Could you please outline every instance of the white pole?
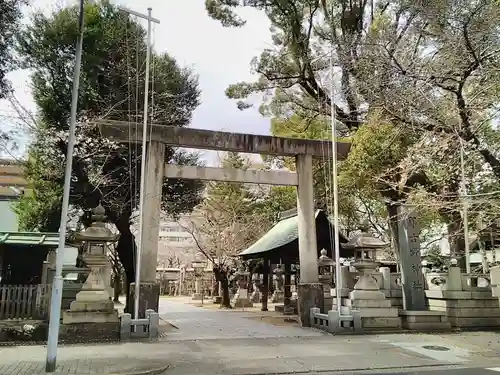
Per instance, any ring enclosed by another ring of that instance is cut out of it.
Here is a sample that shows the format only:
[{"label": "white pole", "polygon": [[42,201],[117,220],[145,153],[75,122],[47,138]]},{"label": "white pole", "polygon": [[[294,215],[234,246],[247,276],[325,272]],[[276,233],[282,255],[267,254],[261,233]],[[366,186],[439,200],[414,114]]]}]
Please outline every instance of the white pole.
[{"label": "white pole", "polygon": [[[336,278],[335,282],[336,296],[337,309],[340,317],[342,315],[341,308],[341,292],[340,283],[341,279],[340,274],[340,248],[339,235],[338,204],[338,188],[337,165],[337,156],[336,133],[336,115],[334,103],[334,80],[333,57],[333,45],[330,57],[330,72],[331,84],[330,88],[331,126],[332,154],[333,191],[334,224],[334,239],[335,261]],[[340,319],[338,324],[341,324]]]},{"label": "white pole", "polygon": [[466,271],[467,275],[471,273],[470,255],[469,240],[468,215],[468,203],[467,190],[465,178],[464,152],[463,142],[460,136],[460,155],[461,177],[461,185],[463,205],[463,215],[464,237],[465,253]]},{"label": "white pole", "polygon": [[147,131],[148,117],[149,93],[150,58],[151,54],[151,28],[152,22],[160,23],[158,20],[151,17],[152,8],[147,8],[148,12],[147,16],[123,7],[118,7],[118,9],[143,19],[147,19],[148,23],[147,34],[147,47],[145,73],[145,84],[144,99],[142,144],[141,167],[140,197],[139,216],[139,238],[136,256],[134,308],[134,318],[139,319],[140,282],[141,257],[143,244],[144,231],[143,224],[143,220],[145,197],[144,191],[146,166]]},{"label": "white pole", "polygon": [[80,0],[80,6],[78,24],[80,32],[76,45],[75,62],[73,78],[72,95],[68,141],[66,159],[65,174],[62,203],[58,246],[56,252],[56,267],[55,274],[52,286],[49,327],[47,349],[46,365],[45,369],[46,373],[53,373],[56,369],[56,364],[60,318],[63,281],[62,273],[63,263],[63,255],[65,247],[66,227],[68,216],[72,169],[73,153],[75,141],[75,134],[78,98],[84,28],[84,0]]}]

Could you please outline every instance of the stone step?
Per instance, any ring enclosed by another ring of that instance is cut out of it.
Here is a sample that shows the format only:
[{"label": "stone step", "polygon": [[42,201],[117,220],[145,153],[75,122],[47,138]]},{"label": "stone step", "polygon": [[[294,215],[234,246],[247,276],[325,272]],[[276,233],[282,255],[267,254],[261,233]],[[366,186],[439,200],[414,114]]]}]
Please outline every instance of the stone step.
[{"label": "stone step", "polygon": [[451,326],[450,322],[447,321],[443,322],[411,322],[405,321],[407,322],[403,322],[403,328],[406,329],[422,331],[443,330],[451,330]]}]

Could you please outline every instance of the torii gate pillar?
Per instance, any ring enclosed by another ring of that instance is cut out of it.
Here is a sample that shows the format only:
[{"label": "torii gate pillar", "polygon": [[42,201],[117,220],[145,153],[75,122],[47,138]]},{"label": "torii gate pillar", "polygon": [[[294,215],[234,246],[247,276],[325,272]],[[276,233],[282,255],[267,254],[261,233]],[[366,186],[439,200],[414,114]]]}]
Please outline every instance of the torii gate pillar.
[{"label": "torii gate pillar", "polygon": [[297,208],[298,230],[299,255],[300,267],[300,282],[298,288],[298,302],[297,309],[302,326],[310,326],[310,308],[317,307],[323,311],[324,305],[324,300],[323,287],[318,278],[318,264],[316,231],[314,198],[313,175],[312,155],[306,154],[296,155],[296,167],[298,180],[297,193]]}]

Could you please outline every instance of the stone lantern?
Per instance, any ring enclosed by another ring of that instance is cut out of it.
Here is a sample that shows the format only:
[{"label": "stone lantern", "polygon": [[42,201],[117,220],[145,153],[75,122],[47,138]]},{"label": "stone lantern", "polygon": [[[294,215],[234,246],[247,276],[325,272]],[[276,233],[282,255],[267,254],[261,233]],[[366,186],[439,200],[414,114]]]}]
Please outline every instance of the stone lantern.
[{"label": "stone lantern", "polygon": [[260,275],[256,273],[252,276],[253,287],[253,291],[252,294],[250,298],[253,303],[259,303],[261,300],[261,295],[260,288],[262,284],[260,279]]},{"label": "stone lantern", "polygon": [[333,280],[333,267],[335,266],[335,262],[331,258],[327,256],[327,251],[323,248],[320,253],[321,254],[318,260],[318,268],[319,282],[323,284],[324,298],[324,305],[325,311],[329,311],[333,306],[333,297],[331,293],[332,284]]},{"label": "stone lantern", "polygon": [[360,229],[360,233],[353,237],[347,244],[343,245],[346,248],[353,248],[355,251],[355,261],[350,264],[362,273],[354,287],[355,290],[379,290],[376,279],[371,275],[377,268],[381,266],[381,263],[376,261],[376,251],[385,248],[388,244],[368,234],[368,225],[365,221]]},{"label": "stone lantern", "polygon": [[92,210],[92,225],[82,232],[75,235],[75,239],[82,242],[84,246],[83,259],[90,272],[81,290],[76,296],[76,300],[71,303],[70,309],[63,314],[63,323],[109,323],[118,321],[118,313],[115,309],[109,292],[110,276],[109,268],[110,268],[108,256],[106,252],[108,244],[118,240],[119,235],[114,235],[106,226],[104,222],[106,218],[105,213],[105,209],[100,205]]},{"label": "stone lantern", "polygon": [[275,289],[271,298],[271,302],[274,303],[279,303],[284,301],[284,284],[283,279],[284,271],[282,266],[278,265],[274,271],[275,281],[276,279],[275,288]]},{"label": "stone lantern", "polygon": [[192,298],[194,300],[203,300],[203,281],[204,271],[206,267],[206,263],[204,259],[202,254],[198,253],[195,258],[196,259],[192,262],[192,266],[194,270],[195,282],[195,292]]},{"label": "stone lantern", "polygon": [[234,307],[253,307],[253,303],[250,300],[248,296],[248,291],[247,286],[248,280],[250,273],[246,271],[243,265],[241,265],[237,272],[236,272],[234,276],[236,281],[238,285],[238,290],[236,294],[233,299]]},{"label": "stone lantern", "polygon": [[335,262],[331,258],[327,256],[327,251],[323,248],[320,253],[321,254],[318,260],[318,266],[319,282],[323,284],[325,296],[330,296],[330,291],[333,281],[333,267],[335,266]]}]

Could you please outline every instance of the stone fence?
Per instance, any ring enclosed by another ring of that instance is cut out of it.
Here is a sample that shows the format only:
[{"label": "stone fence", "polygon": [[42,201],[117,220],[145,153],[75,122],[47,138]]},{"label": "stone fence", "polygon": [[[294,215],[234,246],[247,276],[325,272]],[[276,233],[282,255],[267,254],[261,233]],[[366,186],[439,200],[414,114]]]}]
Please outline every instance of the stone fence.
[{"label": "stone fence", "polygon": [[[492,268],[491,275],[469,274],[462,274],[459,267],[450,267],[447,272],[430,272],[427,268],[423,270],[428,319],[438,320],[437,314],[443,315],[436,324],[447,320],[452,327],[473,328],[500,327],[500,308],[499,304],[500,290],[500,268]],[[382,267],[377,271],[366,274],[356,271],[353,267],[341,266],[341,296],[342,308],[355,306],[352,301],[354,286],[360,277],[369,275],[375,282],[380,291],[385,297],[385,302],[379,301],[380,308],[377,313],[373,308],[370,314],[376,314],[370,317],[358,301],[357,305],[361,313],[363,327],[365,328],[374,323],[378,326],[387,317],[383,315],[382,305],[389,312],[388,308],[399,308],[399,317],[404,317],[402,323],[404,329],[409,313],[403,310],[401,273],[391,273],[388,268]],[[335,289],[332,289],[325,303],[325,311],[320,312],[326,316],[315,314],[319,319],[315,322],[317,326],[321,319],[326,324],[329,309],[336,310],[336,297]],[[371,302],[363,304],[373,306],[377,306]],[[491,285],[495,276],[497,280]],[[398,325],[394,322],[394,328]],[[424,318],[419,318],[421,322]]]}]

